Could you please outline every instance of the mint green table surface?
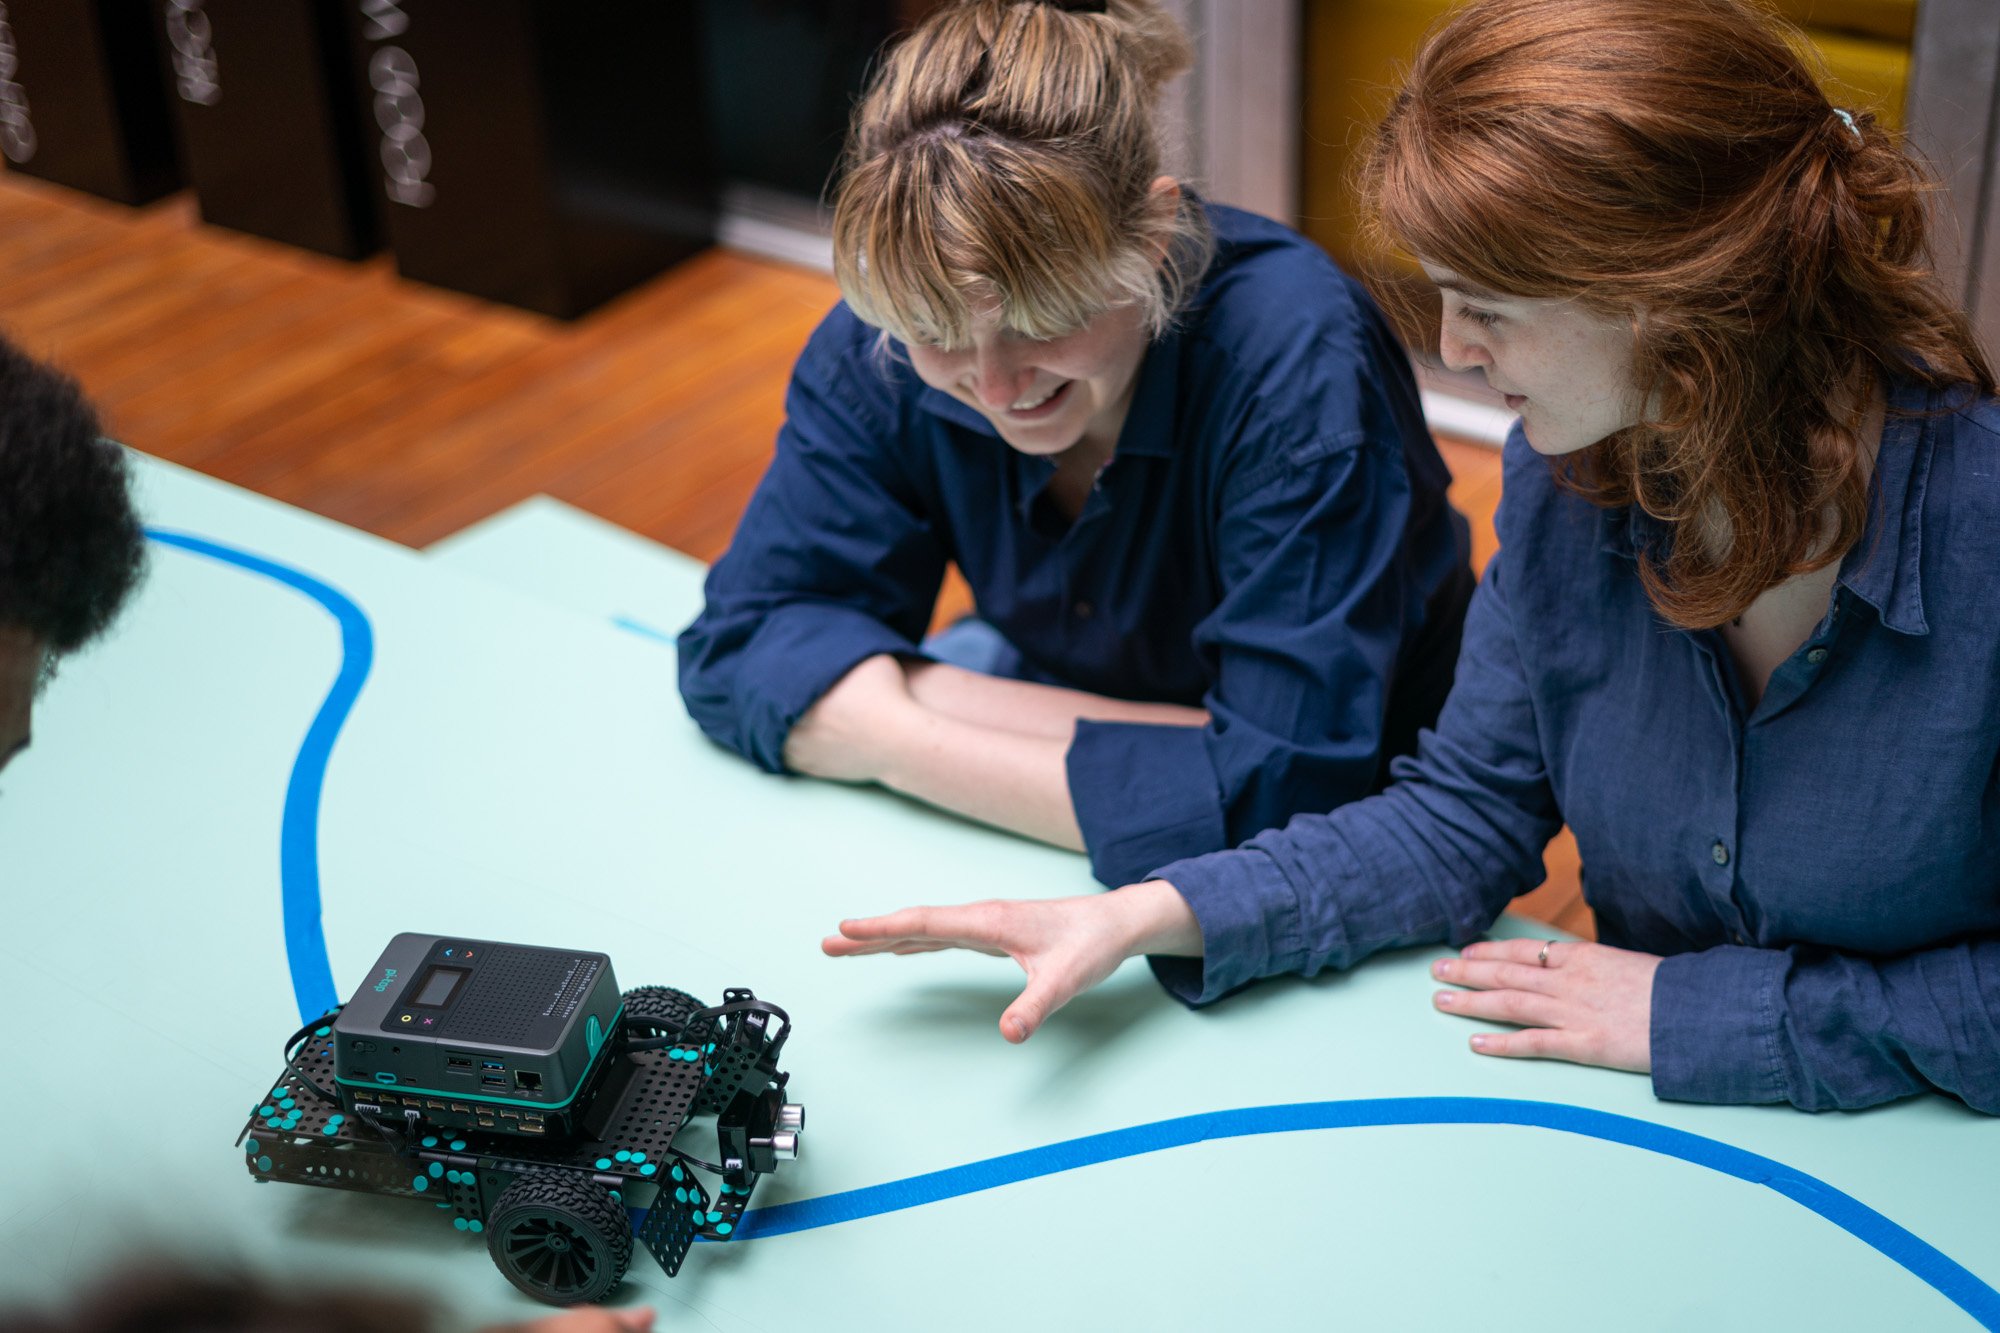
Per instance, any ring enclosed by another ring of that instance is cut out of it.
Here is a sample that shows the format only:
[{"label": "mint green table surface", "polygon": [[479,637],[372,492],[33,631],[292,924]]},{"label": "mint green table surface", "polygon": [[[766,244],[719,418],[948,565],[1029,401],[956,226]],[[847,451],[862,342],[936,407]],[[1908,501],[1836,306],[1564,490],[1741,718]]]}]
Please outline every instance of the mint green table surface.
[{"label": "mint green table surface", "polygon": [[[1429,949],[1379,959],[1345,975],[1268,983],[1200,1014],[1169,1001],[1136,962],[1015,1049],[994,1028],[1018,975],[1009,963],[970,956],[829,961],[816,942],[839,918],[916,902],[1088,891],[1083,859],[961,823],[880,792],[768,777],[703,741],[677,701],[671,646],[606,622],[617,611],[671,632],[698,601],[698,567],[543,505],[431,559],[159,463],[140,460],[147,521],[256,553],[334,585],[369,617],[375,661],[327,766],[317,823],[325,947],[342,998],[392,933],[419,930],[607,950],[623,984],[669,983],[708,997],[747,984],[794,1015],[786,1062],[808,1117],[802,1154],[760,1190],[758,1205],[831,1196],[1098,1134],[1238,1108],[1430,1098],[1478,1099],[1536,1124],[1412,1123],[1242,1135],[1129,1156],[782,1236],[698,1247],[674,1281],[637,1253],[619,1299],[659,1303],[669,1326],[723,1330],[1301,1325],[1375,1329],[1974,1328],[1979,1322],[1908,1265],[1914,1263],[1990,1318],[2000,1273],[2000,1126],[1938,1096],[1854,1116],[1662,1104],[1640,1076],[1472,1056],[1468,1024],[1430,1009]],[[469,1238],[422,1204],[251,1180],[232,1140],[282,1064],[278,1043],[298,1022],[281,916],[280,827],[294,760],[342,664],[340,633],[326,610],[269,577],[158,546],[149,583],[111,639],[66,667],[37,710],[34,748],[8,771],[0,798],[0,1010],[8,1017],[0,1121],[0,1300],[46,1300],[128,1255],[159,1247],[233,1256],[274,1272],[430,1289],[473,1320],[533,1314]],[[1850,1203],[1904,1229],[1884,1250],[1755,1177],[1766,1169],[1839,1216]],[[1693,1161],[1595,1136],[1630,1121],[1691,1135]],[[1739,1150],[1770,1160],[1741,1179],[1707,1165]]]}]

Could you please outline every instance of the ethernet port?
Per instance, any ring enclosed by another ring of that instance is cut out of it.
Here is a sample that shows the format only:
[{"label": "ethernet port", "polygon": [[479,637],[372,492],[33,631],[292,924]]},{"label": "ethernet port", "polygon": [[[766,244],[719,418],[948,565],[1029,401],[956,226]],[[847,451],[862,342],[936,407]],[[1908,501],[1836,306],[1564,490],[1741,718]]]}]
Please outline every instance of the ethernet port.
[{"label": "ethernet port", "polygon": [[538,1072],[527,1070],[516,1070],[514,1074],[515,1083],[518,1088],[526,1091],[539,1092],[542,1088],[542,1078]]}]

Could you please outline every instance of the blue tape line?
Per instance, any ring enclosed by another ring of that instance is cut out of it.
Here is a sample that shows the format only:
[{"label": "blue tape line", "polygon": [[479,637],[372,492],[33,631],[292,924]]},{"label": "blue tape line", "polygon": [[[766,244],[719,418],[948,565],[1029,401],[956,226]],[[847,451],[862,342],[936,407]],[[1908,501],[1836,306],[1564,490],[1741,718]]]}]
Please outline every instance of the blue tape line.
[{"label": "blue tape line", "polygon": [[625,615],[617,615],[612,618],[612,624],[616,627],[639,636],[672,646],[677,643],[676,636],[665,632]]},{"label": "blue tape line", "polygon": [[339,1003],[324,942],[318,867],[318,817],[325,773],[334,744],[371,670],[374,638],[367,616],[347,595],[304,572],[241,549],[180,532],[149,528],[146,535],[156,543],[222,562],[272,580],[307,596],[334,616],[342,635],[341,667],[297,754],[287,788],[281,824],[280,866],[284,936],[295,995],[302,1023],[326,1013]]},{"label": "blue tape line", "polygon": [[[1189,1116],[1088,1136],[865,1188],[747,1211],[736,1232],[738,1241],[774,1237],[873,1217],[1099,1163],[1217,1139],[1326,1129],[1419,1124],[1506,1124],[1557,1130],[1655,1152],[1772,1189],[1838,1226],[1933,1288],[1988,1329],[2000,1333],[2000,1292],[1912,1233],[1841,1190],[1782,1163],[1715,1140],[1630,1117],[1554,1103],[1482,1098],[1394,1098],[1249,1107]],[[372,665],[373,633],[366,616],[348,596],[306,573],[243,550],[182,533],[148,528],[151,540],[245,569],[305,594],[334,616],[342,631],[342,666],[298,753],[287,792],[280,840],[286,950],[302,1021],[329,1011],[337,1001],[322,935],[317,856],[318,809],[327,761]],[[618,627],[670,643],[670,636],[621,616]]]},{"label": "blue tape line", "polygon": [[1771,1189],[1837,1225],[1929,1285],[1990,1330],[2000,1330],[2000,1293],[1919,1237],[1831,1185],[1774,1160],[1705,1137],[1634,1118],[1562,1104],[1508,1099],[1428,1097],[1319,1102],[1242,1108],[1182,1117],[1075,1139],[856,1190],[752,1210],[744,1215],[736,1233],[739,1239],[767,1238],[868,1218],[1117,1159],[1218,1139],[1324,1129],[1421,1124],[1504,1124],[1544,1128],[1591,1137],[1665,1155]]}]

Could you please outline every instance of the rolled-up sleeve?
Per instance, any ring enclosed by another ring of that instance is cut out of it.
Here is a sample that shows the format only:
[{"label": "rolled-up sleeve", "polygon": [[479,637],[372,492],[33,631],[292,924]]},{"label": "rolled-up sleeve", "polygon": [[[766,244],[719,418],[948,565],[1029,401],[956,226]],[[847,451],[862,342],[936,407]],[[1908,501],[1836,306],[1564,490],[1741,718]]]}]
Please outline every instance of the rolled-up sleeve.
[{"label": "rolled-up sleeve", "polygon": [[900,461],[893,398],[869,358],[861,325],[841,306],[819,327],[794,371],[775,457],[749,505],[728,551],[707,576],[702,614],[679,636],[679,680],[687,710],[707,735],[770,771],[782,771],[784,742],[799,718],[843,675],[868,656],[913,650],[936,599],[948,557],[925,514],[929,512]]},{"label": "rolled-up sleeve", "polygon": [[1702,1103],[1788,1103],[1808,1110],[1857,1109],[1933,1089],[1957,1096],[1978,1111],[2000,1115],[2000,942],[1981,939],[1877,961],[1800,945],[1783,951],[1727,946],[1665,959],[1654,976],[1651,1030],[1654,1090],[1662,1098]]},{"label": "rolled-up sleeve", "polygon": [[1471,603],[1456,684],[1434,731],[1424,733],[1416,756],[1394,761],[1390,789],[1323,815],[1301,815],[1239,848],[1166,865],[1147,877],[1169,881],[1190,904],[1203,935],[1202,959],[1153,959],[1156,975],[1175,995],[1192,1004],[1208,1003],[1261,976],[1347,967],[1384,948],[1442,941],[1461,945],[1482,935],[1512,899],[1541,881],[1543,850],[1560,825],[1508,610],[1503,556],[1495,558]]},{"label": "rolled-up sleeve", "polygon": [[1430,588],[1407,550],[1411,492],[1397,440],[1379,427],[1357,427],[1349,437],[1279,452],[1255,471],[1231,480],[1222,495],[1218,550],[1224,596],[1194,632],[1195,645],[1210,683],[1203,702],[1211,718],[1204,728],[1089,722],[1078,725],[1068,757],[1069,789],[1097,879],[1115,887],[1167,861],[1232,847],[1300,811],[1327,811],[1373,792],[1382,773],[1390,697],[1405,644],[1421,629]]}]

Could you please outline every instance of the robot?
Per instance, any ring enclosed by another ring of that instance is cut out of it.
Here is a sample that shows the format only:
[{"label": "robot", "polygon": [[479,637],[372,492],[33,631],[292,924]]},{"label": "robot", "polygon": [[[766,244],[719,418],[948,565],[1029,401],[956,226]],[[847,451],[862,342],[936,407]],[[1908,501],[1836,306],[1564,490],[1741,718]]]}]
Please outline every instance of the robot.
[{"label": "robot", "polygon": [[[712,1007],[679,990],[653,985],[620,992],[605,954],[408,933],[396,936],[350,1001],[302,1028],[285,1043],[286,1070],[252,1112],[238,1141],[252,1178],[411,1198],[448,1212],[456,1230],[482,1235],[494,1264],[520,1291],[559,1307],[603,1300],[623,1279],[635,1244],[632,1214],[644,1209],[635,1235],[670,1277],[677,1274],[696,1238],[724,1241],[736,1236],[758,1180],[797,1156],[805,1111],[784,1096],[788,1077],[777,1063],[792,1026],[785,1011],[739,988]],[[712,1159],[693,1151],[713,1116]]]}]

